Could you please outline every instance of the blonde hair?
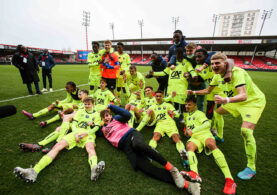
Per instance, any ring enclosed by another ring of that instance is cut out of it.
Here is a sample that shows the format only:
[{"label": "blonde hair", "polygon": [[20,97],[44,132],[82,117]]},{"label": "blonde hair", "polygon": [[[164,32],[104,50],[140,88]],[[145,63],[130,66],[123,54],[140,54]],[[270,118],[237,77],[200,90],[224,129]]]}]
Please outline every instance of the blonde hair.
[{"label": "blonde hair", "polygon": [[104,40],[104,44],[108,44],[112,45],[112,42],[110,40],[106,40],[105,42]]},{"label": "blonde hair", "polygon": [[224,53],[218,52],[212,56],[211,59],[212,60],[222,59],[223,61],[227,61],[227,57]]},{"label": "blonde hair", "polygon": [[189,49],[196,49],[197,47],[197,45],[195,43],[192,42],[188,43],[188,45],[184,48]]}]

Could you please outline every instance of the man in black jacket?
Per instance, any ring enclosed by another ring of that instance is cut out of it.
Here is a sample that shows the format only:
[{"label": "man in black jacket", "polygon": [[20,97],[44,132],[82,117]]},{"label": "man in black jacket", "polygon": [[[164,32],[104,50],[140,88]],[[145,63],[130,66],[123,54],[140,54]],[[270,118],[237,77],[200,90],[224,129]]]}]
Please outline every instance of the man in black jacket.
[{"label": "man in black jacket", "polygon": [[[162,58],[163,57],[157,54],[158,53],[153,53],[151,56],[151,63],[152,69],[154,72],[158,72],[163,71],[167,66],[167,62]],[[156,78],[159,85],[158,90],[165,91],[167,89],[168,81],[168,76],[161,76],[163,77],[158,77]],[[147,75],[146,74],[146,78],[150,78],[153,76]]]},{"label": "man in black jacket", "polygon": [[37,94],[42,94],[39,89],[38,81],[39,82],[40,81],[38,76],[37,72],[39,72],[39,68],[36,63],[35,59],[32,53],[28,52],[26,47],[22,45],[18,45],[17,48],[16,52],[13,57],[12,60],[12,64],[18,68],[20,72],[20,73],[23,83],[27,85],[28,91],[30,95],[34,95],[32,90],[31,83],[34,82]]}]

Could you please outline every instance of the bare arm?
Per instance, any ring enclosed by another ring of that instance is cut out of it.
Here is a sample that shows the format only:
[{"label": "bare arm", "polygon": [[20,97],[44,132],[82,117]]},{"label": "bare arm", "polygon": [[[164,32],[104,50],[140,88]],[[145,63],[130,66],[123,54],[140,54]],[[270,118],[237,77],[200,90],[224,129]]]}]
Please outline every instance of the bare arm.
[{"label": "bare arm", "polygon": [[187,95],[206,95],[210,93],[211,93],[214,88],[214,86],[208,86],[208,88],[201,90],[196,91],[188,90],[187,91]]}]

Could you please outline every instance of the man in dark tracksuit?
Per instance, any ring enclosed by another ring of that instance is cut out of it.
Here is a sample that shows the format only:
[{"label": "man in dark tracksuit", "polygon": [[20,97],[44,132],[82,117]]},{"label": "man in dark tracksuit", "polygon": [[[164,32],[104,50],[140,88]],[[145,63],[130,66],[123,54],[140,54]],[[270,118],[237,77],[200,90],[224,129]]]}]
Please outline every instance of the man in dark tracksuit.
[{"label": "man in dark tracksuit", "polygon": [[[151,56],[151,63],[152,69],[154,72],[158,72],[163,71],[167,66],[167,62],[162,58],[163,57],[157,54],[158,53],[153,53]],[[164,76],[156,78],[159,85],[158,90],[165,91],[167,89],[168,83],[168,76]],[[153,76],[149,75],[146,75],[146,78],[150,78]]]},{"label": "man in dark tracksuit", "polygon": [[[190,182],[184,179],[176,167],[175,167],[168,161],[157,151],[144,142],[142,134],[135,129],[130,127],[128,124],[128,121],[132,116],[130,112],[120,107],[113,105],[108,104],[108,108],[117,115],[112,116],[110,110],[104,110],[100,112],[101,117],[105,124],[102,128],[97,131],[97,136],[103,136],[115,147],[123,151],[127,156],[131,164],[135,170],[139,169],[146,174],[161,181],[169,183],[174,184],[181,189],[185,189],[192,194],[200,194],[200,184]],[[150,158],[154,160],[165,168],[160,168],[151,163]]]},{"label": "man in dark tracksuit", "polygon": [[29,95],[34,95],[32,90],[31,83],[33,83],[34,82],[37,94],[41,94],[40,89],[39,91],[39,86],[38,82],[40,81],[38,76],[37,72],[39,72],[39,68],[36,63],[35,59],[32,53],[28,52],[26,47],[22,45],[18,45],[17,48],[16,52],[13,57],[12,60],[12,64],[18,68],[20,72],[21,77],[24,85],[25,84],[26,84],[28,89]]},{"label": "man in dark tracksuit", "polygon": [[46,76],[48,77],[49,85],[49,91],[51,92],[53,91],[52,86],[52,69],[55,65],[55,62],[53,56],[49,54],[47,49],[45,49],[42,54],[41,53],[37,60],[37,64],[41,66],[42,68],[42,69],[43,87],[42,92],[46,92],[47,91],[46,86]]}]

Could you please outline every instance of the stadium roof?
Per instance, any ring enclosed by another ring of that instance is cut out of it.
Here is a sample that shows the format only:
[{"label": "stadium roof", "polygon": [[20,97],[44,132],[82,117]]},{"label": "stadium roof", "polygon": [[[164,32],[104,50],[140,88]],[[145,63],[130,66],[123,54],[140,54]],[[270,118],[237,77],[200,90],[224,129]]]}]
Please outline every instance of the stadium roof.
[{"label": "stadium roof", "polygon": [[[200,45],[208,50],[212,50],[217,51],[253,51],[257,45],[257,51],[271,51],[277,49],[277,34],[272,36],[250,36],[228,37],[186,37],[187,42],[194,42],[199,45]],[[150,39],[130,39],[112,40],[114,46],[118,42],[123,42],[125,46],[125,50],[136,51],[140,51],[143,45],[143,50],[147,51],[162,50],[167,51],[172,44],[172,38],[152,38]],[[100,43],[104,43],[104,40],[101,40]]]}]

